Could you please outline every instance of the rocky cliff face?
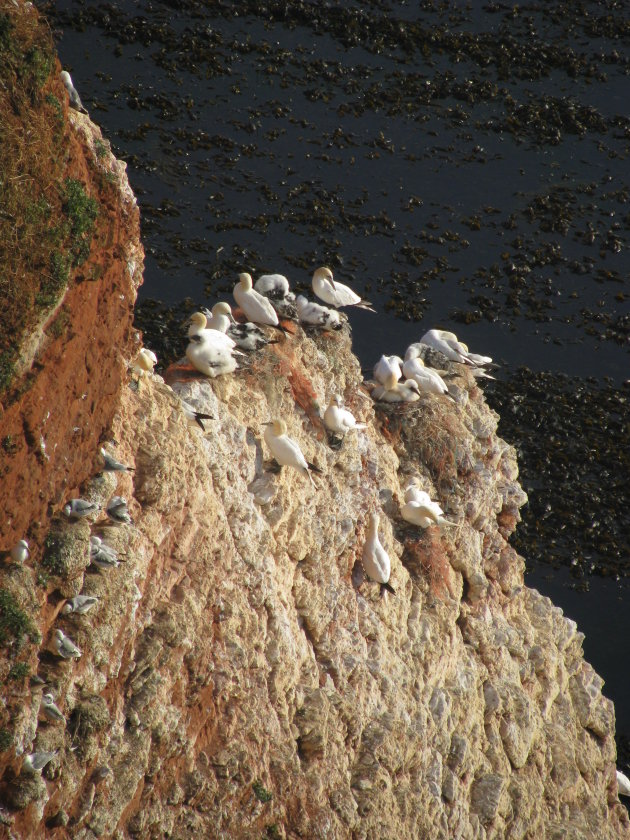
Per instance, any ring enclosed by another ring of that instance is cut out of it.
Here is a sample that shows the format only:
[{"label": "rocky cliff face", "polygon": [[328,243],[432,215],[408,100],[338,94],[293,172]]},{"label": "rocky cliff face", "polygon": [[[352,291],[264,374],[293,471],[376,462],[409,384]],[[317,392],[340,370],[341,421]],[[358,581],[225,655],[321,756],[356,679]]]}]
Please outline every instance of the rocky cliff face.
[{"label": "rocky cliff face", "polygon": [[[407,838],[609,838],[630,836],[626,810],[619,804],[615,776],[614,709],[601,692],[602,682],[583,658],[580,632],[549,600],[523,586],[523,563],[507,543],[523,502],[514,450],[496,435],[496,419],[472,377],[462,370],[454,381],[456,404],[428,395],[405,409],[375,409],[364,391],[348,334],[307,335],[301,331],[255,356],[249,369],[210,382],[177,365],[165,378],[125,373],[134,348],[130,324],[141,258],[135,207],[121,169],[108,158],[118,180],[120,224],[112,246],[93,255],[103,269],[98,285],[74,285],[64,301],[70,321],[67,339],[42,352],[33,387],[14,411],[30,412],[37,394],[49,394],[60,364],[74,373],[50,432],[43,433],[47,467],[4,489],[5,510],[11,494],[21,493],[5,535],[7,548],[24,534],[29,514],[43,523],[31,532],[31,557],[23,564],[4,562],[2,587],[31,642],[19,644],[18,626],[2,669],[4,705],[0,820],[7,837]],[[287,468],[277,475],[267,469],[261,422],[282,416],[308,458],[324,471],[314,482]],[[415,474],[457,526],[421,532],[399,518],[402,487]],[[392,559],[393,596],[363,577],[360,564],[368,513],[381,511],[381,538]],[[114,524],[101,515],[72,524],[59,511],[84,478],[80,494],[103,506],[115,494],[127,497],[134,524]],[[340,393],[368,429],[349,435],[339,450],[329,446],[319,417],[331,393]],[[135,473],[98,473],[97,442],[104,427],[117,458],[135,467]],[[89,562],[89,539],[96,533],[119,552],[120,566],[100,571]],[[98,130],[79,115],[71,117],[76,142],[88,160]],[[98,604],[83,617],[63,614],[64,600],[79,593],[98,596]],[[54,630],[61,629],[83,651],[79,660],[63,659],[53,649]],[[24,467],[41,464],[38,433],[19,437]],[[33,750],[57,752],[41,774],[26,772],[23,758]],[[51,691],[66,721],[50,722],[40,711],[41,695]],[[203,432],[182,413],[181,398],[212,416]],[[102,358],[109,358],[119,380],[101,378]],[[17,678],[18,664],[27,664],[40,679]],[[85,418],[75,422],[72,411],[85,404]]]}]

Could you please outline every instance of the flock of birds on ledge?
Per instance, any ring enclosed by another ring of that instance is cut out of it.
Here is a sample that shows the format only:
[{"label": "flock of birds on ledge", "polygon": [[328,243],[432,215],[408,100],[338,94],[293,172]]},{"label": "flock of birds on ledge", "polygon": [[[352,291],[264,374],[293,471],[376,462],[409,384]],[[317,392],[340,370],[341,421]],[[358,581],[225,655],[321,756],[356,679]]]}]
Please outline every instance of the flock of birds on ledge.
[{"label": "flock of birds on ledge", "polygon": [[[245,367],[246,354],[278,342],[264,328],[273,328],[287,335],[292,334],[281,324],[281,319],[297,321],[305,327],[328,331],[340,331],[346,318],[338,309],[356,307],[375,312],[372,306],[347,286],[334,280],[332,271],[325,266],[315,270],[312,279],[313,292],[326,306],[291,293],[287,278],[280,274],[262,275],[254,284],[249,273],[241,273],[232,295],[247,320],[243,323],[236,320],[228,303],[220,302],[191,316],[188,323],[189,342],[185,355],[196,370],[212,379]],[[404,358],[382,355],[373,370],[374,379],[364,383],[375,402],[407,403],[419,400],[421,392],[451,398],[445,380],[451,373],[432,366],[452,362],[464,365],[478,378],[494,378],[487,372],[493,365],[492,358],[470,352],[454,333],[432,328],[417,342],[408,346]],[[456,525],[445,517],[442,508],[421,487],[418,477],[412,477],[404,491],[404,502],[400,510],[403,520],[421,528]],[[321,473],[320,469],[306,460],[298,443],[288,436],[285,420],[275,419],[266,423],[264,439],[278,467],[289,466],[308,476],[313,483],[311,472]],[[389,583],[391,562],[378,537],[379,513],[371,512],[361,560],[365,573],[385,591],[396,592]],[[340,446],[348,432],[365,428],[344,406],[341,396],[333,394],[322,418],[332,446]],[[98,535],[90,537],[90,561],[98,570],[109,570],[119,565],[117,552]],[[63,512],[71,522],[102,512],[96,504],[76,497],[64,505]],[[83,653],[61,629],[55,629],[52,646],[61,659],[79,659]],[[124,497],[114,496],[107,504],[105,514],[112,523],[133,525]],[[21,771],[27,774],[40,772],[57,755],[56,751],[35,751],[25,756]],[[97,603],[98,597],[79,595],[67,600],[62,609],[64,615],[84,615]],[[131,369],[140,376],[151,375],[158,360],[154,352],[145,347],[139,351]],[[40,713],[51,723],[67,722],[51,692],[44,692],[41,699]],[[67,71],[62,71],[61,79],[68,92],[71,108],[87,113]],[[12,561],[22,565],[29,557],[29,543],[22,538],[8,553]],[[187,419],[204,429],[204,420],[214,419],[182,401],[182,409]],[[106,471],[133,471],[102,448],[101,453]],[[623,772],[616,770],[619,794],[630,797],[630,780]]]}]

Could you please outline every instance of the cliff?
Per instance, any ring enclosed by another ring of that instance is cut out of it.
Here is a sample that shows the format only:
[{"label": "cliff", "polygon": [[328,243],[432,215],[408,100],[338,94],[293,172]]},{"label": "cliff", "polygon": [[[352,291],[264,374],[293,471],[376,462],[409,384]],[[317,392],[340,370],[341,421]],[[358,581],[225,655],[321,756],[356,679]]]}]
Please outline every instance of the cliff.
[{"label": "cliff", "polygon": [[[99,201],[111,236],[94,241],[80,277],[74,272],[61,304],[67,315],[64,335],[38,343],[27,390],[15,392],[0,421],[13,446],[4,455],[2,546],[9,548],[28,532],[31,555],[22,565],[7,559],[2,570],[0,614],[6,657],[0,665],[3,694],[0,822],[7,837],[412,838],[613,838],[630,836],[627,813],[618,799],[615,775],[614,709],[601,693],[602,681],[583,658],[580,632],[549,600],[523,585],[523,562],[507,542],[526,498],[517,481],[516,452],[496,435],[497,420],[473,378],[463,369],[453,381],[456,403],[429,395],[405,409],[376,409],[364,390],[349,334],[293,334],[252,358],[251,368],[210,381],[177,364],[161,376],[136,377],[126,369],[137,348],[130,321],[142,260],[137,211],[122,168],[101,145],[100,131],[85,116],[64,110],[71,145],[65,171]],[[279,415],[322,474],[311,481],[288,468],[270,472],[260,424]],[[458,526],[420,531],[399,520],[402,486],[414,474]],[[392,596],[362,576],[360,562],[368,513],[381,510],[381,538],[392,559]],[[331,449],[323,430],[319,410],[336,391],[368,428]],[[102,514],[73,524],[60,513],[65,501],[79,494],[103,507],[113,495],[126,496],[134,524],[114,524]],[[98,534],[119,552],[119,567],[99,571],[89,560],[90,534]],[[80,593],[96,596],[99,603],[83,617],[61,612],[66,599]],[[83,651],[80,659],[62,659],[53,648],[54,630],[61,629]],[[134,473],[103,473],[98,447],[102,440]],[[26,772],[23,759],[32,750],[58,752],[40,774]],[[66,723],[48,721],[40,712],[41,695],[51,691]],[[181,398],[211,416],[203,431],[183,415]],[[92,176],[101,166],[111,173],[105,194]]]}]

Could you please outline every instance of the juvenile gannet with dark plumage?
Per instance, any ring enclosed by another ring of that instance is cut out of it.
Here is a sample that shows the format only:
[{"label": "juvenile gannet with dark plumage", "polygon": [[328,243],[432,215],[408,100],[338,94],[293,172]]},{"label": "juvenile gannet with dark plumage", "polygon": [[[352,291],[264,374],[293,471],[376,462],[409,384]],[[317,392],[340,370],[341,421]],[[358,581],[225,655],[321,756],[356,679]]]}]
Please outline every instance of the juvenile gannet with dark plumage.
[{"label": "juvenile gannet with dark plumage", "polygon": [[269,299],[272,305],[280,317],[290,319],[296,319],[297,317],[295,293],[291,292],[288,280],[284,275],[278,274],[271,274],[267,275],[261,275],[256,281],[254,285],[254,290]]},{"label": "juvenile gannet with dark plumage", "polygon": [[341,315],[337,310],[331,309],[309,300],[303,295],[299,295],[296,300],[297,312],[300,323],[307,326],[318,327],[327,331],[337,331],[342,329],[343,324]]},{"label": "juvenile gannet with dark plumage", "polygon": [[312,277],[312,287],[315,295],[328,304],[336,308],[350,306],[354,306],[374,312],[376,312],[371,303],[364,300],[349,287],[334,280],[333,274],[329,267],[321,267],[316,269]]}]

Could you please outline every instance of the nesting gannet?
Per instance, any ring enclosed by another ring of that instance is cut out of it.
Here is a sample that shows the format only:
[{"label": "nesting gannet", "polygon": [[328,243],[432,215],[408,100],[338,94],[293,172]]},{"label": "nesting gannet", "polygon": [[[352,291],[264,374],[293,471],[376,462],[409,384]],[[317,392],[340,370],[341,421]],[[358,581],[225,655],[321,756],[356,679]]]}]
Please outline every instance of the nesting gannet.
[{"label": "nesting gannet", "polygon": [[192,339],[193,338],[207,342],[209,346],[218,350],[225,350],[231,352],[236,348],[236,342],[223,331],[215,328],[209,328],[207,316],[204,312],[199,311],[192,314],[188,320],[189,327],[187,332],[187,336]]},{"label": "nesting gannet", "polygon": [[279,325],[279,321],[278,316],[274,308],[269,299],[254,289],[251,275],[247,273],[240,273],[239,280],[233,291],[233,295],[238,305],[244,313],[247,319],[253,323],[267,325],[275,327]]},{"label": "nesting gannet", "polygon": [[314,326],[329,331],[336,331],[341,330],[343,326],[340,313],[337,311],[308,300],[305,296],[299,295],[296,300],[297,312],[300,323],[310,326]]},{"label": "nesting gannet", "polygon": [[386,379],[384,383],[376,385],[371,392],[371,396],[376,400],[391,403],[413,402],[418,400],[420,396],[418,385],[414,380],[407,380],[403,382],[398,382],[394,373],[391,373]]},{"label": "nesting gannet", "polygon": [[100,453],[104,460],[104,471],[134,471],[135,468],[126,465],[118,461],[103,448],[101,448]]},{"label": "nesting gannet", "polygon": [[412,477],[404,491],[405,504],[401,508],[401,514],[405,521],[423,528],[426,528],[434,524],[443,525],[457,525],[444,517],[444,512],[438,502],[432,500],[427,492],[419,488],[418,478]]},{"label": "nesting gannet", "polygon": [[79,659],[82,654],[81,650],[64,634],[62,630],[58,629],[55,631],[53,643],[55,650],[61,657],[66,659],[73,658]]},{"label": "nesting gannet", "polygon": [[230,305],[226,302],[219,302],[213,306],[212,311],[204,310],[207,320],[207,328],[219,331],[228,335],[241,350],[256,351],[269,344],[276,344],[279,340],[269,338],[261,328],[252,322],[239,323],[234,319]]},{"label": "nesting gannet", "polygon": [[54,722],[65,722],[65,717],[54,701],[54,696],[50,693],[44,693],[41,699],[40,711],[50,720]]},{"label": "nesting gannet", "polygon": [[117,552],[103,541],[100,537],[93,535],[90,539],[90,559],[93,564],[102,569],[110,569],[118,566]]},{"label": "nesting gannet", "polygon": [[211,415],[196,411],[192,406],[185,401],[181,400],[182,411],[189,422],[199,425],[205,433],[205,428],[202,420],[207,420],[214,419]]},{"label": "nesting gannet", "polygon": [[277,419],[266,423],[266,428],[264,434],[264,439],[272,455],[280,466],[290,466],[308,475],[310,480],[314,484],[311,474],[311,470],[322,474],[322,470],[306,460],[298,443],[286,435],[287,427],[284,420]]},{"label": "nesting gannet", "polygon": [[71,77],[68,71],[64,70],[60,72],[60,77],[69,95],[69,103],[72,108],[82,113],[87,114],[87,110],[83,105],[76,89],[73,84]]},{"label": "nesting gannet", "polygon": [[99,600],[97,597],[84,595],[79,595],[67,600],[62,609],[62,613],[66,615],[72,614],[75,615],[85,615]]},{"label": "nesting gannet", "polygon": [[289,282],[285,276],[279,274],[261,275],[256,281],[254,285],[254,289],[269,300],[280,317],[295,320],[297,317],[295,294],[290,291]]},{"label": "nesting gannet", "polygon": [[142,348],[138,353],[132,364],[132,370],[140,376],[153,374],[154,368],[158,361],[155,353],[147,348]]},{"label": "nesting gannet", "polygon": [[[206,339],[202,334],[192,335],[186,350],[186,356],[195,369],[207,376],[214,378],[218,376],[234,372],[238,366],[231,349],[218,347],[212,339]],[[208,330],[204,332],[213,332],[217,335],[224,335],[215,330]]]},{"label": "nesting gannet", "polygon": [[74,519],[76,520],[90,515],[99,511],[99,508],[97,504],[81,498],[73,498],[63,507],[63,513],[70,519]]},{"label": "nesting gannet", "polygon": [[454,399],[448,392],[447,385],[438,373],[430,368],[426,368],[418,349],[412,345],[407,349],[402,371],[406,379],[413,379],[418,385],[421,392],[447,395],[450,399]]},{"label": "nesting gannet", "polygon": [[354,306],[376,312],[371,303],[361,299],[352,289],[345,285],[334,281],[332,271],[327,267],[321,267],[316,269],[312,277],[312,287],[315,295],[328,304],[336,308],[348,306]]},{"label": "nesting gannet", "polygon": [[21,539],[11,550],[9,553],[12,560],[16,563],[23,563],[29,558],[30,554],[28,543],[26,539]]},{"label": "nesting gannet", "polygon": [[32,773],[41,772],[46,765],[58,754],[57,751],[50,752],[48,751],[37,751],[26,755],[21,770],[24,773]]},{"label": "nesting gannet", "polygon": [[343,407],[343,401],[340,395],[333,395],[330,400],[329,404],[324,413],[323,418],[324,424],[330,432],[343,438],[349,430],[367,428],[366,424],[358,423],[350,411]]},{"label": "nesting gannet", "polygon": [[107,516],[113,521],[117,523],[129,524],[133,524],[133,521],[128,511],[126,498],[114,495],[108,503],[106,510]]},{"label": "nesting gannet", "polygon": [[400,380],[402,376],[403,359],[395,355],[382,355],[374,367],[373,372],[374,377],[379,383],[384,384],[386,380],[394,373],[396,377],[396,381]]},{"label": "nesting gannet", "polygon": [[618,786],[618,790],[619,794],[627,797],[630,796],[630,780],[621,770],[616,770],[616,775]]},{"label": "nesting gannet", "polygon": [[389,556],[381,544],[378,535],[379,515],[375,512],[370,515],[362,557],[362,565],[368,577],[381,585],[381,594],[385,589],[395,594],[393,587],[388,583],[391,572],[391,564]]}]

